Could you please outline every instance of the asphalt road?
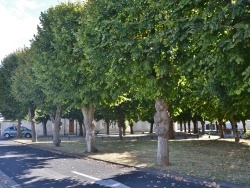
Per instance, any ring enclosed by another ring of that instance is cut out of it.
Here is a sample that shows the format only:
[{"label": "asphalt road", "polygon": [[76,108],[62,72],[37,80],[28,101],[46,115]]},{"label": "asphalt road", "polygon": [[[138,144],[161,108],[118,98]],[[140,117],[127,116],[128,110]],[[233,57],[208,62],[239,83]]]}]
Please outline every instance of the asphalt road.
[{"label": "asphalt road", "polygon": [[17,143],[13,141],[0,139],[0,188],[8,188],[12,187],[19,188],[51,188],[92,187],[96,188],[101,187],[130,188],[157,188],[173,187],[184,188],[197,188],[207,187],[207,186],[198,181],[189,181],[182,177],[177,177],[166,174],[160,174],[153,172],[141,170],[131,167],[124,166],[86,158],[75,157],[29,146]]}]

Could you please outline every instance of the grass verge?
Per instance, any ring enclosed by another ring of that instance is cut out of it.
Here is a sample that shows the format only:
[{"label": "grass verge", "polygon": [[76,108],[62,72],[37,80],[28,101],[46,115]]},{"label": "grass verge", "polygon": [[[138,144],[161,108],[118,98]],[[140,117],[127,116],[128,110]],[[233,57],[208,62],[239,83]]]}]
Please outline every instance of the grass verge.
[{"label": "grass verge", "polygon": [[170,161],[171,165],[166,167],[158,166],[156,163],[157,147],[157,140],[125,140],[121,141],[117,140],[97,140],[96,145],[99,150],[99,153],[91,154],[85,153],[86,147],[86,141],[82,139],[66,140],[62,140],[61,146],[55,148],[52,143],[52,140],[42,138],[36,143],[32,143],[31,140],[23,139],[17,141],[49,148],[54,148],[63,151],[78,154],[82,154],[93,158],[140,167],[148,167],[163,170],[170,172],[185,174],[200,177],[226,182],[235,183],[243,185],[250,185],[250,140],[241,141],[240,143],[236,143],[229,139],[209,140],[201,140],[197,139],[191,140],[170,140]]}]

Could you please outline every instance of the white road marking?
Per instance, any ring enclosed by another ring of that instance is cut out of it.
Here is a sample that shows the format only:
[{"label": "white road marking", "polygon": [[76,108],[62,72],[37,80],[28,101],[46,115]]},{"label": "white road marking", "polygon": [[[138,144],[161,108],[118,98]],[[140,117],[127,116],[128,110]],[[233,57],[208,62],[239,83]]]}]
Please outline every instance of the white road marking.
[{"label": "white road marking", "polygon": [[81,176],[88,177],[86,178],[92,179],[97,181],[101,180],[101,179],[91,176],[78,172],[74,171],[71,171],[72,173],[77,174]]},{"label": "white road marking", "polygon": [[114,188],[131,188],[127,186],[112,179],[110,179],[102,180],[102,179],[91,176],[89,176],[89,175],[74,171],[70,171],[73,173],[81,176],[87,177],[87,178],[95,180],[96,182],[93,183],[98,184],[102,186]]}]

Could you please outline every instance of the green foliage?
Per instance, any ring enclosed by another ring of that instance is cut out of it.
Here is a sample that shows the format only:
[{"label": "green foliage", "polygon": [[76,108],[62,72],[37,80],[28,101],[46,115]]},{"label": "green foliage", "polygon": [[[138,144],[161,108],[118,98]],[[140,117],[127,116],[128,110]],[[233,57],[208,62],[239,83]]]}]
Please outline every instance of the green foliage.
[{"label": "green foliage", "polygon": [[70,90],[73,86],[72,79],[75,79],[76,68],[79,64],[80,60],[73,59],[73,54],[74,44],[76,41],[74,35],[77,29],[78,25],[78,20],[80,16],[80,11],[77,5],[71,3],[66,4],[61,4],[55,7],[52,7],[45,12],[41,14],[40,20],[42,25],[38,28],[38,33],[35,37],[32,42],[32,51],[33,59],[35,63],[34,70],[38,84],[41,86],[46,96],[46,100],[53,105],[61,104],[65,104],[66,100],[71,98]]},{"label": "green foliage", "polygon": [[12,78],[13,74],[14,76],[15,71],[18,66],[18,60],[21,53],[21,52],[22,51],[18,50],[17,51],[10,54],[3,59],[1,68],[0,69],[0,111],[2,115],[5,119],[15,120],[21,118],[23,118],[27,113],[27,109],[24,109],[20,102],[18,102],[12,94],[11,92]]},{"label": "green foliage", "polygon": [[[238,117],[249,116],[250,104],[249,98],[250,82],[249,50],[250,46],[249,15],[250,5],[248,1],[192,1],[182,0],[177,2],[160,0],[102,0],[104,1],[90,0],[85,3],[63,3],[42,13],[40,17],[41,24],[38,28],[38,32],[32,41],[31,49],[24,49],[23,53],[9,55],[3,62],[0,73],[0,100],[4,101],[7,96],[9,102],[0,102],[0,110],[16,113],[10,106],[16,106],[13,99],[13,93],[18,102],[37,104],[42,108],[42,103],[50,109],[57,105],[61,105],[69,109],[82,107],[91,103],[98,107],[104,105],[100,111],[116,104],[127,106],[128,101],[124,100],[133,96],[131,103],[136,102],[134,97],[143,101],[152,101],[159,97],[168,101],[172,115],[183,119],[188,110],[190,118],[196,113],[209,120],[218,119],[227,119],[233,115]],[[143,114],[152,114],[142,110],[126,115],[131,116],[135,114],[143,119]],[[141,101],[137,109],[148,108]],[[153,109],[150,102],[150,111]]]},{"label": "green foliage", "polygon": [[24,107],[28,109],[28,107],[36,108],[37,104],[39,103],[43,103],[44,99],[44,97],[43,93],[38,85],[37,85],[34,73],[32,69],[33,64],[31,60],[31,54],[29,49],[27,48],[23,48],[20,52],[17,59],[18,63],[18,66],[13,74],[11,78],[12,82],[11,87],[11,92],[17,101],[21,103]]}]

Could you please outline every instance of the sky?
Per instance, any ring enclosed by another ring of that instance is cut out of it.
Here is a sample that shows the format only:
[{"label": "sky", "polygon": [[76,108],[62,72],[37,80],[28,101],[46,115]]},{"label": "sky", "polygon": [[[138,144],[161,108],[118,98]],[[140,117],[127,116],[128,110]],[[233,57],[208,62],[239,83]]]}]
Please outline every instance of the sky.
[{"label": "sky", "polygon": [[0,0],[0,62],[8,55],[20,48],[23,48],[24,46],[29,47],[30,45],[30,41],[37,32],[37,26],[41,22],[39,21],[40,13],[45,11],[52,6],[56,6],[62,2],[75,2],[75,0]]}]

